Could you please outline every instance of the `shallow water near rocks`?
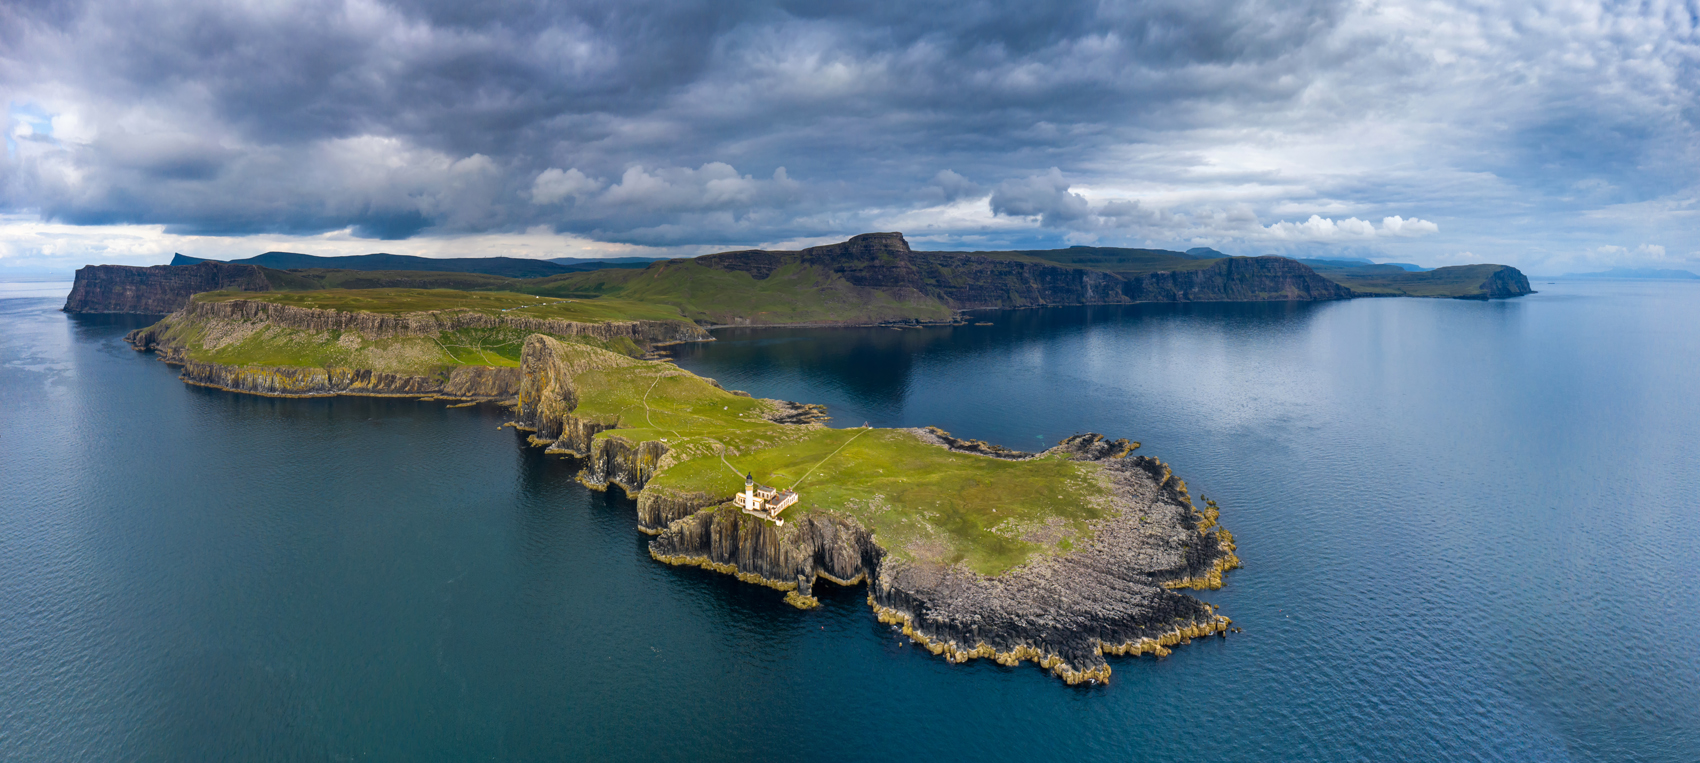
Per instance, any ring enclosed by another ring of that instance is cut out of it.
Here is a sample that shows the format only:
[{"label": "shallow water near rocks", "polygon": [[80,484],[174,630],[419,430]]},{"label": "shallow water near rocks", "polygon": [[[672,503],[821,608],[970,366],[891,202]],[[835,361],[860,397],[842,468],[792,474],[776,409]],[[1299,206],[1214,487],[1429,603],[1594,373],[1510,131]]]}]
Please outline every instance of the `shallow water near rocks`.
[{"label": "shallow water near rocks", "polygon": [[1034,450],[1081,430],[1138,440],[1219,505],[1247,566],[1206,597],[1245,632],[1179,647],[1170,658],[1113,658],[1109,685],[1070,688],[1033,666],[947,665],[874,621],[862,590],[819,585],[823,608],[798,612],[770,590],[649,560],[628,501],[577,486],[576,465],[523,446],[500,409],[381,399],[279,400],[197,389],[119,339],[146,320],[59,314],[66,286],[3,284],[0,311],[0,756],[10,760],[672,759],[1411,760],[1693,761],[1700,758],[1700,402],[1700,286],[1680,283],[1558,281],[1527,298],[1493,302],[1387,299],[1311,304],[1139,306],[987,313],[988,326],[719,332],[720,342],[674,348],[680,365],[754,394],[828,404],[835,426],[940,426],[958,435]]}]

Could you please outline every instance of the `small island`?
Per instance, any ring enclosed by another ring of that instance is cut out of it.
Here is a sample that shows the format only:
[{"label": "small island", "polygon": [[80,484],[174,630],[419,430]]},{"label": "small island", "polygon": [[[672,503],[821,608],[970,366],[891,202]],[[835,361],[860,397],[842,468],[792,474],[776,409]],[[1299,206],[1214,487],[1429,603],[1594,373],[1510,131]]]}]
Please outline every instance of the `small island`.
[{"label": "small island", "polygon": [[597,490],[617,486],[636,501],[636,529],[651,535],[649,554],[662,563],[696,566],[782,591],[791,605],[814,608],[817,581],[865,586],[877,617],[953,663],[981,657],[1009,665],[1031,660],[1071,684],[1109,679],[1108,654],[1164,656],[1176,644],[1229,631],[1229,619],[1179,588],[1217,588],[1239,559],[1212,501],[1199,506],[1165,463],[1135,453],[1139,444],[1089,433],[1072,437],[1041,453],[1018,452],[933,429],[829,428],[821,406],[750,397],[655,357],[661,345],[711,338],[674,308],[631,300],[550,298],[516,293],[405,289],[332,290],[294,292],[217,292],[197,294],[180,310],[127,338],[134,346],[183,367],[184,381],[241,392],[279,396],[382,395],[508,404],[527,443],[582,462],[579,481]]}]

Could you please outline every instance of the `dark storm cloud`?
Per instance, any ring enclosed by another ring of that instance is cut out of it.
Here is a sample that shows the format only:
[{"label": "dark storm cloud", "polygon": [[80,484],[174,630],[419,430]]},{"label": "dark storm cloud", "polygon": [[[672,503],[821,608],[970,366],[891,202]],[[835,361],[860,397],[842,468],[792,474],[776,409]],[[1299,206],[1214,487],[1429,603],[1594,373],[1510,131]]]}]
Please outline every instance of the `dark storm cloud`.
[{"label": "dark storm cloud", "polygon": [[[289,3],[155,2],[16,3],[0,8],[0,71],[11,109],[0,206],[75,224],[153,223],[191,234],[310,233],[347,228],[377,238],[523,230],[536,224],[608,241],[654,244],[736,244],[845,233],[933,206],[981,201],[984,221],[939,232],[944,238],[989,225],[1004,239],[1279,237],[1276,220],[1444,211],[1439,195],[1418,193],[1412,208],[1388,208],[1364,169],[1397,167],[1414,187],[1468,184],[1475,194],[1501,193],[1507,183],[1547,204],[1591,176],[1627,204],[1683,191],[1693,162],[1694,25],[1673,6],[1605,13],[1556,5],[1513,14],[1515,33],[1488,9],[1333,2],[983,2],[926,5],[909,2],[308,2]],[[1089,199],[1084,189],[1163,188],[1168,197]],[[1663,49],[1636,57],[1637,32],[1658,29]],[[1323,225],[1292,230],[1336,235]]]}]

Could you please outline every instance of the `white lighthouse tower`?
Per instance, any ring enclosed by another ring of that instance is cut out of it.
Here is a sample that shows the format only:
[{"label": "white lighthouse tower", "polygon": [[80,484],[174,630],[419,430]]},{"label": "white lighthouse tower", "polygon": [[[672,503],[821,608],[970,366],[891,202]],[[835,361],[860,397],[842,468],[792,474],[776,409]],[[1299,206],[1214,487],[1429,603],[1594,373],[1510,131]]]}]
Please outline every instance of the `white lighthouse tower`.
[{"label": "white lighthouse tower", "polygon": [[734,504],[747,513],[772,521],[781,526],[785,523],[779,516],[781,512],[799,500],[798,494],[793,491],[780,489],[755,483],[752,473],[746,475],[746,482],[744,491],[734,497]]}]

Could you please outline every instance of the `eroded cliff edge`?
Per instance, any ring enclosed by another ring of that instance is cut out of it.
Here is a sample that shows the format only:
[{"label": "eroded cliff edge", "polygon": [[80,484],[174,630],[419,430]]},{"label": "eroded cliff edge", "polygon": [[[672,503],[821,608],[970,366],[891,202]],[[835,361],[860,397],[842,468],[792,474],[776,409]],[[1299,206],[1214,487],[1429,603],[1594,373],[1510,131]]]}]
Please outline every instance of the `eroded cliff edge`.
[{"label": "eroded cliff edge", "polygon": [[581,415],[575,378],[602,365],[628,362],[569,350],[547,337],[531,337],[524,348],[515,426],[530,431],[533,444],[586,459],[580,480],[599,489],[615,483],[636,498],[639,530],[655,535],[649,546],[652,557],[670,564],[698,566],[786,592],[787,600],[800,607],[814,606],[813,587],[820,578],[842,585],[868,584],[870,603],[879,617],[952,662],[984,657],[1009,665],[1031,660],[1071,683],[1108,680],[1107,654],[1166,654],[1174,644],[1227,632],[1229,621],[1208,605],[1175,589],[1221,587],[1223,572],[1239,565],[1232,536],[1215,524],[1216,507],[1195,508],[1184,483],[1157,459],[1130,455],[1137,445],[1092,434],[1074,436],[1044,454],[1023,454],[920,429],[907,433],[918,440],[978,458],[1015,460],[1053,455],[1096,465],[1107,485],[1108,503],[1082,545],[1057,549],[997,575],[982,575],[963,565],[921,559],[889,545],[850,512],[814,506],[788,514],[784,526],[744,513],[728,503],[732,495],[649,485],[657,475],[682,459],[667,442],[622,437],[623,416]]}]

